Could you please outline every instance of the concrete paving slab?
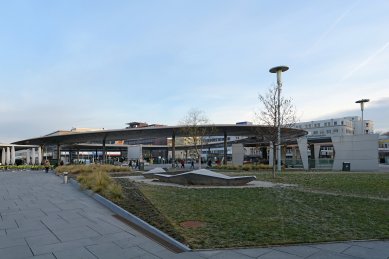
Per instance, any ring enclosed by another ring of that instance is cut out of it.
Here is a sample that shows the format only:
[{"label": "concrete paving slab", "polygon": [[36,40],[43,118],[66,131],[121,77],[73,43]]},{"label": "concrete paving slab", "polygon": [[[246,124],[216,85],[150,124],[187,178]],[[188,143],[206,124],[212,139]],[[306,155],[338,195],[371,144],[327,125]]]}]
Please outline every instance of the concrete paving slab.
[{"label": "concrete paving slab", "polygon": [[24,238],[42,235],[51,233],[50,232],[49,229],[45,228],[35,229],[26,229],[20,228],[22,229],[13,229],[7,230],[7,237],[16,238],[20,237]]},{"label": "concrete paving slab", "polygon": [[29,246],[36,246],[52,244],[59,243],[60,241],[54,234],[50,233],[48,233],[48,234],[36,236],[25,238],[25,239]]},{"label": "concrete paving slab", "polygon": [[13,219],[4,219],[6,220],[1,220],[0,223],[0,229],[7,229],[14,228],[18,228],[18,226],[15,220]]},{"label": "concrete paving slab", "polygon": [[0,252],[1,258],[12,259],[16,259],[29,257],[33,255],[30,249],[27,244],[24,245],[14,246],[0,249]]},{"label": "concrete paving slab", "polygon": [[329,251],[320,250],[320,251],[306,258],[307,259],[357,259],[360,257],[356,257],[342,254]]},{"label": "concrete paving slab", "polygon": [[319,249],[317,248],[306,246],[307,245],[303,245],[301,246],[288,246],[274,247],[273,250],[275,250],[302,257],[304,258],[309,256],[319,251]]},{"label": "concrete paving slab", "polygon": [[271,250],[268,248],[254,248],[252,249],[248,248],[246,249],[237,249],[236,251],[237,253],[246,255],[251,257],[256,258],[260,256],[270,252]]},{"label": "concrete paving slab", "polygon": [[8,236],[0,236],[0,249],[15,246],[25,245],[26,243],[25,239],[21,237],[17,238],[13,238]]},{"label": "concrete paving slab", "polygon": [[150,254],[145,254],[147,255],[136,256],[138,257],[132,257],[132,259],[159,259],[161,258]]},{"label": "concrete paving slab", "polygon": [[382,250],[378,249],[367,248],[360,246],[352,246],[346,250],[341,253],[343,254],[361,258],[378,259],[387,259],[389,254],[389,252],[387,251]]},{"label": "concrete paving slab", "polygon": [[101,221],[99,221],[95,223],[92,222],[86,223],[87,226],[101,235],[105,235],[110,234],[121,232],[123,231],[122,229],[113,225],[100,220]]},{"label": "concrete paving slab", "polygon": [[238,253],[237,252],[233,250],[228,250],[230,251],[224,251],[223,253],[219,253],[211,257],[213,259],[234,259],[238,258],[245,259],[252,259],[253,257]]},{"label": "concrete paving slab", "polygon": [[376,249],[384,251],[388,251],[389,253],[389,242],[387,241],[364,241],[362,242],[356,241],[352,242],[350,244],[355,246],[359,246],[367,248]]},{"label": "concrete paving slab", "polygon": [[146,251],[155,255],[157,255],[160,253],[158,252],[164,251],[167,249],[161,245],[154,243],[146,242],[138,245],[136,246]]},{"label": "concrete paving slab", "polygon": [[202,257],[205,258],[210,258],[219,254],[223,253],[223,250],[199,250],[201,251],[196,251],[192,252],[192,253]]},{"label": "concrete paving slab", "polygon": [[54,230],[53,232],[60,240],[64,242],[68,241],[81,239],[86,238],[102,236],[100,234],[90,228],[86,226],[77,226],[75,227],[58,230]]},{"label": "concrete paving slab", "polygon": [[160,253],[158,256],[164,259],[202,259],[207,258],[200,255],[195,252],[185,252],[183,253],[178,254]]},{"label": "concrete paving slab", "polygon": [[305,257],[298,256],[284,252],[274,250],[270,251],[270,252],[265,254],[258,257],[256,258],[265,259],[300,259]]},{"label": "concrete paving slab", "polygon": [[52,253],[48,253],[50,254],[39,255],[31,257],[26,258],[28,259],[56,259],[56,258]]},{"label": "concrete paving slab", "polygon": [[350,243],[329,243],[327,244],[316,244],[310,245],[310,246],[323,250],[331,251],[333,252],[340,253],[351,247],[353,245]]},{"label": "concrete paving slab", "polygon": [[[133,241],[133,246],[134,246],[140,243],[138,242],[142,242],[142,240],[139,240],[139,237],[135,236],[130,233],[128,233],[123,231],[116,233],[103,235],[98,237],[90,238],[95,244],[111,242],[115,242],[115,243],[120,241],[123,240],[123,243]],[[130,246],[124,246],[124,244],[122,248],[128,247]]]},{"label": "concrete paving slab", "polygon": [[123,258],[129,258],[139,256],[146,254],[146,252],[137,247],[133,247],[125,249],[120,248],[119,246],[113,243],[106,243],[104,244],[87,246],[86,248],[97,257],[100,258],[111,258],[109,259],[116,258],[120,259]]},{"label": "concrete paving slab", "polygon": [[87,238],[86,239],[82,239],[73,241],[63,242],[53,244],[41,245],[31,245],[30,247],[34,254],[35,255],[39,255],[54,252],[68,249],[69,250],[75,249],[89,245],[95,244],[95,242]]},{"label": "concrete paving slab", "polygon": [[96,259],[97,257],[95,256],[89,251],[85,248],[83,247],[79,247],[81,248],[69,249],[54,252],[55,258],[58,259],[70,259],[68,258],[75,259]]}]

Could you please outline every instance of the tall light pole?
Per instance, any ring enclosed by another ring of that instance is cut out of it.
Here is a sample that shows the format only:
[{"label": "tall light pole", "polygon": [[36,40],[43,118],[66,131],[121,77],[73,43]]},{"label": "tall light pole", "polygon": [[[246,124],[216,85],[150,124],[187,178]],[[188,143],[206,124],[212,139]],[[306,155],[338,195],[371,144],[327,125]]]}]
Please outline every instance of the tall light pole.
[{"label": "tall light pole", "polygon": [[278,129],[277,136],[277,169],[279,175],[281,172],[281,114],[280,110],[281,106],[281,97],[282,79],[281,74],[289,69],[289,67],[285,66],[276,66],[278,67],[274,67],[269,70],[270,73],[276,73],[277,75],[277,92],[278,96],[277,107],[277,125]]},{"label": "tall light pole", "polygon": [[362,99],[355,102],[356,103],[360,103],[361,110],[362,116],[362,120],[361,127],[362,125],[361,131],[362,129],[362,134],[365,134],[364,127],[364,119],[363,115],[364,107],[364,103],[371,101],[368,99]]}]

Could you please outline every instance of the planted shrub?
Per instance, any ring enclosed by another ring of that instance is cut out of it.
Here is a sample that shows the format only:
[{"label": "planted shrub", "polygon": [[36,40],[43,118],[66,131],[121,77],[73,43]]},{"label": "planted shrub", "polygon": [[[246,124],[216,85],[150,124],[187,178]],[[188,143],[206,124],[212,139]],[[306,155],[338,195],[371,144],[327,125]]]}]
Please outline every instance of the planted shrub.
[{"label": "planted shrub", "polygon": [[83,172],[78,175],[77,179],[81,186],[81,188],[90,189],[95,192],[100,194],[113,201],[116,202],[123,198],[123,192],[120,185],[119,185],[111,178],[109,176],[106,172],[99,170],[101,171],[87,172]]},{"label": "planted shrub", "polygon": [[125,172],[132,171],[130,167],[126,167],[110,165],[92,164],[88,165],[67,165],[59,166],[56,168],[56,172],[59,173],[68,172],[68,173],[77,175],[83,172],[93,172],[97,171],[112,172]]}]

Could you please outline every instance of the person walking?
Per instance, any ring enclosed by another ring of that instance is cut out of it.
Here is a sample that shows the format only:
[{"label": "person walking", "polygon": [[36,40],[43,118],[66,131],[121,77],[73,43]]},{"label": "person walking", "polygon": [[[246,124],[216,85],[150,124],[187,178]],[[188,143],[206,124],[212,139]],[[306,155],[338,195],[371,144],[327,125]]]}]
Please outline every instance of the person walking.
[{"label": "person walking", "polygon": [[45,173],[48,173],[50,167],[50,163],[49,160],[46,159],[44,163],[45,171]]},{"label": "person walking", "polygon": [[194,160],[192,158],[191,163],[191,167],[189,168],[194,169]]}]

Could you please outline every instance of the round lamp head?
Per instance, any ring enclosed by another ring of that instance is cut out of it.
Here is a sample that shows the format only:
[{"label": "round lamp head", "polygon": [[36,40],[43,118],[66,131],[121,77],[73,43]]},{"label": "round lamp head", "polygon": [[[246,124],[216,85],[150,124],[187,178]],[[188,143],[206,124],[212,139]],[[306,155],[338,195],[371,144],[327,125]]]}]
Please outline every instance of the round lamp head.
[{"label": "round lamp head", "polygon": [[363,103],[368,102],[371,100],[367,99],[362,99],[355,102],[356,103]]},{"label": "round lamp head", "polygon": [[271,73],[278,73],[276,72],[281,70],[281,72],[284,72],[288,70],[290,68],[287,66],[277,66],[272,68],[268,71]]}]

